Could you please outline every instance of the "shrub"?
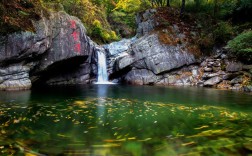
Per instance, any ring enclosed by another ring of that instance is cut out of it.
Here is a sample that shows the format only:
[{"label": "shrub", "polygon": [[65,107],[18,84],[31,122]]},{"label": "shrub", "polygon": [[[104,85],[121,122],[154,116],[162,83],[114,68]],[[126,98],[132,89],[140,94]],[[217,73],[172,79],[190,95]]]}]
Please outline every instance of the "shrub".
[{"label": "shrub", "polygon": [[214,39],[217,44],[219,44],[226,43],[230,38],[231,40],[232,35],[234,34],[233,27],[227,22],[221,22],[217,24],[215,30],[213,32]]},{"label": "shrub", "polygon": [[206,35],[202,36],[198,41],[198,45],[199,44],[201,50],[205,51],[206,50],[210,50],[208,51],[212,50],[212,48],[214,45],[214,41],[212,35]]},{"label": "shrub", "polygon": [[100,21],[96,20],[93,22],[93,28],[91,34],[92,36],[96,37],[100,37],[102,33],[102,27]]},{"label": "shrub", "polygon": [[96,40],[96,41],[100,42],[104,42],[104,43],[112,41],[118,40],[119,38],[114,31],[108,30],[102,27],[102,25],[100,21],[98,20],[94,20],[92,27],[91,34],[91,36],[95,38]]},{"label": "shrub", "polygon": [[251,61],[252,59],[252,32],[251,30],[243,33],[242,33],[233,39],[228,42],[228,46],[232,52],[236,54],[244,60],[249,61]]}]

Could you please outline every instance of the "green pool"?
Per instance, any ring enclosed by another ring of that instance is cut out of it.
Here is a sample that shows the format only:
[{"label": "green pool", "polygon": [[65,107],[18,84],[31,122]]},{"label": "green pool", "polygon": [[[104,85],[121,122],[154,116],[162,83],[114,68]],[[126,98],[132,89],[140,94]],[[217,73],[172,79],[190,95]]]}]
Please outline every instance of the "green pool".
[{"label": "green pool", "polygon": [[52,156],[57,155],[112,156],[163,156],[190,155],[194,156],[201,155],[252,155],[252,95],[244,93],[193,87],[165,87],[143,86],[99,85],[85,85],[83,86],[52,88],[46,88],[29,91],[11,92],[0,92],[0,155],[40,156],[45,155]]}]

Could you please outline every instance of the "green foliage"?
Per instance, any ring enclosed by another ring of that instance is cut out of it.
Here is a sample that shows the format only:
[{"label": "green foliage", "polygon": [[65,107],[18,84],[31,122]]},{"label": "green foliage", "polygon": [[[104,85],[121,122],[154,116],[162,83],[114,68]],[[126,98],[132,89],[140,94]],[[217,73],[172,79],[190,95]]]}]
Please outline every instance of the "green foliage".
[{"label": "green foliage", "polygon": [[252,59],[252,32],[251,30],[249,31],[242,33],[236,37],[232,40],[228,42],[228,46],[231,50],[231,51],[244,59],[248,61],[251,61]]},{"label": "green foliage", "polygon": [[214,46],[214,40],[211,34],[209,35],[205,35],[205,34],[199,39],[198,43],[200,47],[200,49],[206,51],[204,50],[208,50],[211,51],[213,46]]},{"label": "green foliage", "polygon": [[139,10],[141,2],[140,0],[119,0],[119,2],[117,4],[115,9],[118,10],[122,10],[129,13],[135,12]]},{"label": "green foliage", "polygon": [[32,20],[39,20],[43,11],[44,16],[45,14],[46,16],[46,12],[45,10],[42,6],[40,2],[41,1],[29,0],[2,0],[0,3],[0,34],[4,35],[10,33],[18,31],[35,31],[32,22]]},{"label": "green foliage", "polygon": [[100,40],[103,42],[107,42],[115,40],[118,40],[119,39],[115,32],[113,31],[109,31],[103,28],[102,25],[99,20],[95,20],[93,23],[93,25],[91,31],[91,36]]},{"label": "green foliage", "polygon": [[222,44],[220,43],[225,43],[231,38],[234,33],[233,28],[228,22],[221,22],[217,24],[215,28],[213,33],[214,39],[217,44],[219,43]]}]

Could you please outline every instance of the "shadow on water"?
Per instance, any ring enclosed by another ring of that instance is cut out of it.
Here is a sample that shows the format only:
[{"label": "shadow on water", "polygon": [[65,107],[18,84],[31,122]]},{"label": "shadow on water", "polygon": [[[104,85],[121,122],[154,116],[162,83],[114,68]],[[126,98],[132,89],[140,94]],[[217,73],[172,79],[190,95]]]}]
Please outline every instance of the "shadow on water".
[{"label": "shadow on water", "polygon": [[245,93],[232,91],[221,90],[217,90],[208,88],[196,87],[166,87],[144,86],[139,86],[117,85],[82,85],[84,86],[61,87],[45,88],[38,90],[32,91],[31,95],[31,99],[51,100],[56,99],[61,100],[67,98],[74,98],[78,97],[83,99],[93,97],[101,97],[135,99],[145,101],[161,102],[181,104],[198,105],[205,105],[228,106],[243,106],[252,104],[252,94]]}]

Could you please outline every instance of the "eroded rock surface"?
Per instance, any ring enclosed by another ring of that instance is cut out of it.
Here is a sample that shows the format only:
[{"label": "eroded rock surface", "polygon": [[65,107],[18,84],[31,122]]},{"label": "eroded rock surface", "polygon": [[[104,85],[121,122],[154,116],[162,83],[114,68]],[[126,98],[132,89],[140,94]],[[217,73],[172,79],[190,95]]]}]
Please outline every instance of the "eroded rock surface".
[{"label": "eroded rock surface", "polygon": [[[34,27],[36,28],[36,32],[23,32],[15,33],[5,36],[0,36],[0,69],[5,72],[0,72],[0,83],[1,89],[27,89],[31,87],[31,82],[35,82],[51,83],[51,79],[55,79],[55,76],[60,77],[56,79],[61,81],[54,81],[54,85],[57,82],[61,84],[67,80],[72,79],[68,71],[77,77],[82,77],[75,81],[74,80],[70,80],[76,83],[86,83],[90,77],[90,73],[92,73],[92,62],[91,58],[97,46],[86,34],[86,30],[80,20],[75,17],[69,15],[62,11],[58,12],[50,13],[50,17],[42,17],[40,21],[34,22]],[[85,72],[80,72],[74,68],[85,68],[87,67],[82,67],[88,64],[89,70],[85,70]],[[76,74],[72,72],[76,70]]]}]

